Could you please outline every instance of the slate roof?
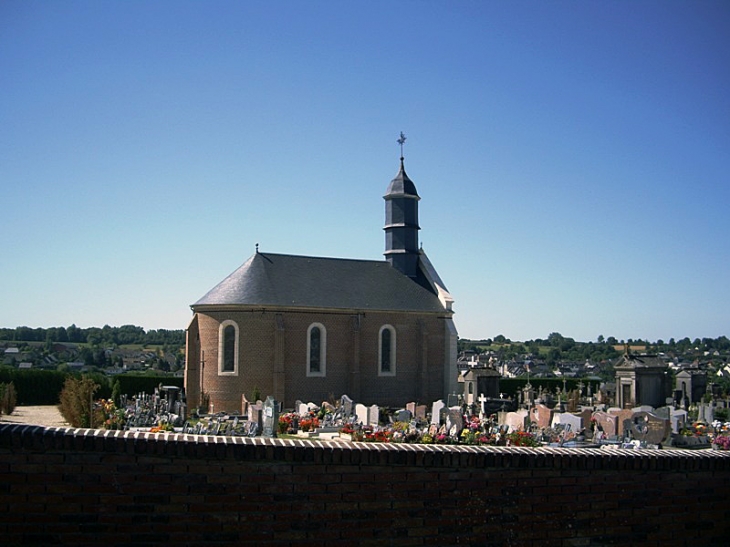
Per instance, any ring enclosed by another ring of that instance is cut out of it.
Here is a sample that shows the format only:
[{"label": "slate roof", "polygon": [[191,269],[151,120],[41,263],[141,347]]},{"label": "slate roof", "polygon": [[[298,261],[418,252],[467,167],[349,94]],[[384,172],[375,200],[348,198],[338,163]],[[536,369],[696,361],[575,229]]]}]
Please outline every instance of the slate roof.
[{"label": "slate roof", "polygon": [[407,175],[404,168],[403,158],[402,157],[399,171],[395,178],[391,182],[387,190],[386,196],[393,195],[402,195],[404,194],[414,196],[418,199],[418,196],[415,185],[411,179]]},{"label": "slate roof", "polygon": [[236,270],[195,303],[191,307],[238,305],[396,311],[447,312],[437,295],[400,273],[386,261],[378,261],[312,257],[257,252]]}]

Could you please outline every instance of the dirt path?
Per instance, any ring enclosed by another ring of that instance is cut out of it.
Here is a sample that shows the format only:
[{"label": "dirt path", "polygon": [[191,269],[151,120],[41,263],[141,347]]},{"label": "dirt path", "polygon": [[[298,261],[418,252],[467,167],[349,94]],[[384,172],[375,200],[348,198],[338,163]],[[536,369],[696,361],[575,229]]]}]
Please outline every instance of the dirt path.
[{"label": "dirt path", "polygon": [[0,423],[12,423],[38,425],[49,427],[68,427],[69,425],[63,418],[57,407],[52,405],[46,406],[17,406],[11,415],[0,415]]}]

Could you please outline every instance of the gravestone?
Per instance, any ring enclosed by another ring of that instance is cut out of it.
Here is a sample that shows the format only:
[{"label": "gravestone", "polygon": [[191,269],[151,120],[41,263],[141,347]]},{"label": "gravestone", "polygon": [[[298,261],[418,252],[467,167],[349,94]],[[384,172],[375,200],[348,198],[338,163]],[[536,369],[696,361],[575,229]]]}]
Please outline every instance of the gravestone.
[{"label": "gravestone", "polygon": [[626,433],[624,429],[624,422],[631,419],[633,412],[631,409],[620,409],[613,407],[608,410],[608,414],[616,416],[618,429],[617,435],[620,437],[624,437]]},{"label": "gravestone", "polygon": [[601,411],[597,411],[593,414],[593,418],[595,421],[596,430],[602,429],[604,436],[609,438],[618,435],[618,420],[617,416],[608,414],[608,413]]},{"label": "gravestone", "polygon": [[406,409],[400,409],[396,414],[396,421],[408,423],[411,419],[412,418],[412,414],[410,410]]},{"label": "gravestone", "polygon": [[681,409],[672,409],[671,413],[670,418],[672,425],[672,429],[673,433],[678,434],[681,429],[685,428],[688,422],[689,418],[688,411]]},{"label": "gravestone", "polygon": [[263,427],[263,403],[260,401],[256,401],[258,402],[249,405],[249,410],[248,417],[249,421],[254,422],[258,427],[261,431]]},{"label": "gravestone", "polygon": [[432,408],[431,423],[438,425],[441,423],[441,415],[446,406],[443,400],[439,399],[432,404]]},{"label": "gravestone", "polygon": [[415,415],[415,412],[417,404],[416,402],[410,402],[408,403],[407,403],[405,408],[412,414],[410,415]]},{"label": "gravestone", "polygon": [[368,416],[368,421],[369,425],[378,425],[380,420],[379,413],[379,406],[375,404],[369,407]]},{"label": "gravestone", "polygon": [[343,414],[343,419],[348,419],[353,413],[354,406],[353,401],[350,397],[346,395],[342,395],[340,402]]},{"label": "gravestone", "polygon": [[271,396],[267,396],[263,406],[263,435],[266,437],[276,437],[278,426],[279,411],[278,413],[279,406],[277,401]]},{"label": "gravestone", "polygon": [[578,415],[582,418],[583,428],[588,429],[591,423],[591,419],[593,415],[593,408],[587,407],[582,407]]},{"label": "gravestone", "polygon": [[417,405],[415,408],[414,414],[415,418],[416,418],[420,420],[425,420],[426,419],[427,409],[426,405]]},{"label": "gravestone", "polygon": [[671,434],[671,425],[670,420],[661,417],[651,412],[641,411],[633,412],[632,418],[625,420],[625,427],[630,428],[631,438],[655,445],[665,443]]},{"label": "gravestone", "polygon": [[296,412],[301,416],[307,416],[309,413],[310,408],[308,404],[300,403],[299,404],[296,408]]},{"label": "gravestone", "polygon": [[364,405],[359,403],[355,405],[355,413],[357,417],[357,421],[364,426],[370,425],[369,416],[369,409]]},{"label": "gravestone", "polygon": [[546,406],[542,404],[537,404],[531,409],[530,414],[530,418],[532,422],[537,424],[538,427],[542,429],[550,427],[552,419],[552,410]]},{"label": "gravestone", "polygon": [[506,413],[504,422],[500,422],[500,425],[504,425],[508,427],[510,431],[518,431],[516,430],[525,431],[527,428],[527,423],[529,412],[525,409],[521,409],[514,412],[510,412]]},{"label": "gravestone", "polygon": [[566,430],[568,425],[572,433],[579,433],[583,428],[583,421],[581,417],[572,413],[564,413],[555,413],[550,424],[554,427],[559,424],[563,425]]},{"label": "gravestone", "polygon": [[447,416],[446,421],[446,427],[450,434],[452,431],[456,430],[456,433],[460,433],[463,428],[463,416],[461,407],[457,406],[449,407]]}]

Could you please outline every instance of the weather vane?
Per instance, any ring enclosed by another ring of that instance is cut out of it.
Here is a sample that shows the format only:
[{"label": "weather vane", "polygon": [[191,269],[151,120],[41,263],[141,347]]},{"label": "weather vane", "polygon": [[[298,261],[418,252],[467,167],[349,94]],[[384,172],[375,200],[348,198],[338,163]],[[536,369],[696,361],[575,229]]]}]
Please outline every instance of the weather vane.
[{"label": "weather vane", "polygon": [[406,140],[406,137],[402,131],[400,133],[400,137],[397,141],[397,142],[400,146],[401,152],[401,159],[403,159],[403,146]]}]

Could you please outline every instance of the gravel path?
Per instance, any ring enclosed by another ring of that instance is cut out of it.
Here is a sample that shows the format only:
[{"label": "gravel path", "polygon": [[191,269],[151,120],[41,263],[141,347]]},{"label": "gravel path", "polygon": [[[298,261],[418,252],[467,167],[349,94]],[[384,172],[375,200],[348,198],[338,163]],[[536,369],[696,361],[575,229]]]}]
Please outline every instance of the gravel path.
[{"label": "gravel path", "polygon": [[57,406],[49,405],[45,406],[17,406],[11,415],[0,415],[0,423],[12,423],[38,425],[49,427],[68,427],[69,425],[63,418]]}]

